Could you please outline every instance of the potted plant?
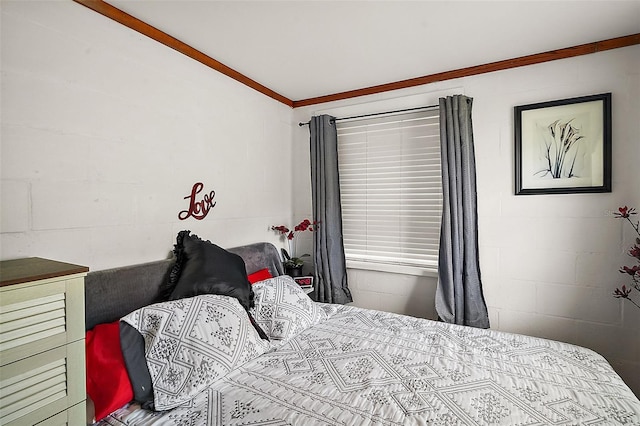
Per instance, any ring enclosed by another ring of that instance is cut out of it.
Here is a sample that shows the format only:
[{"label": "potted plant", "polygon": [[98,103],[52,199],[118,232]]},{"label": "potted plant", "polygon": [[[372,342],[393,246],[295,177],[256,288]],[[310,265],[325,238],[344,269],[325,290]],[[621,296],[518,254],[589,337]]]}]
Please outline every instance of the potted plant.
[{"label": "potted plant", "polygon": [[284,236],[288,244],[289,251],[282,249],[282,252],[284,260],[283,265],[285,269],[285,273],[293,277],[301,276],[304,263],[303,257],[308,257],[310,254],[304,254],[297,257],[295,253],[295,237],[297,233],[309,231],[312,232],[319,226],[317,221],[312,222],[308,219],[304,219],[291,230],[284,225],[272,226],[271,229]]},{"label": "potted plant", "polygon": [[285,269],[285,273],[290,276],[295,277],[302,276],[302,269],[304,265],[304,261],[301,257],[308,257],[310,254],[305,254],[298,257],[291,257],[285,248],[281,249],[284,259],[283,265]]}]

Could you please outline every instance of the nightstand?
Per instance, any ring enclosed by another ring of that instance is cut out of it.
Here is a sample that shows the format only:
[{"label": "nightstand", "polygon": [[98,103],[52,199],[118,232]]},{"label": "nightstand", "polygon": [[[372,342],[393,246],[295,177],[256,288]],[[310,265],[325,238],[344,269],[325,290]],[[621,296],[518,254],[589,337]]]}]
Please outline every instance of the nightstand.
[{"label": "nightstand", "polygon": [[39,258],[28,258],[0,262],[0,425],[62,424],[81,425],[86,423],[85,401],[86,397],[85,380],[84,278],[88,271],[88,267]]}]

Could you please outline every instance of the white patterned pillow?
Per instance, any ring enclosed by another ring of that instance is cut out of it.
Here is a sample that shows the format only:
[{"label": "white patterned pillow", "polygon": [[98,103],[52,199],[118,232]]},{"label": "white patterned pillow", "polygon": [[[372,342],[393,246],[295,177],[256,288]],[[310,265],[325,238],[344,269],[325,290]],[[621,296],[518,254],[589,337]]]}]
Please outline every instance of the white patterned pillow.
[{"label": "white patterned pillow", "polygon": [[284,275],[257,282],[253,286],[255,307],[251,309],[251,313],[259,325],[272,340],[286,340],[314,325],[327,319],[327,315],[323,309],[313,301],[309,297],[291,277]]},{"label": "white patterned pillow", "polygon": [[154,403],[156,411],[170,409],[190,400],[198,393],[235,368],[264,353],[270,348],[270,344],[259,337],[246,312],[237,299],[227,296],[207,294],[189,298],[155,304],[137,310],[121,319],[139,331],[145,341],[145,355],[154,390]]}]

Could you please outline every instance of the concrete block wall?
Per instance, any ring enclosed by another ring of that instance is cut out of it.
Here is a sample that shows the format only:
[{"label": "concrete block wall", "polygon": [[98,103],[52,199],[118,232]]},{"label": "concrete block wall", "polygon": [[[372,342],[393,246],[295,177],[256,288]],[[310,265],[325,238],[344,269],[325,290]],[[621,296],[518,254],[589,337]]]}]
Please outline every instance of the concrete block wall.
[{"label": "concrete block wall", "polygon": [[[262,240],[280,243],[268,226],[291,219],[291,109],[74,2],[31,2],[7,1],[1,7],[2,72],[1,185],[2,197],[0,259],[38,256],[87,265],[94,270],[166,258],[171,253],[177,232],[186,229],[225,247]],[[203,182],[204,188],[197,198],[214,190],[216,205],[203,220],[178,220],[178,213],[189,208],[188,197],[195,182]]]}]

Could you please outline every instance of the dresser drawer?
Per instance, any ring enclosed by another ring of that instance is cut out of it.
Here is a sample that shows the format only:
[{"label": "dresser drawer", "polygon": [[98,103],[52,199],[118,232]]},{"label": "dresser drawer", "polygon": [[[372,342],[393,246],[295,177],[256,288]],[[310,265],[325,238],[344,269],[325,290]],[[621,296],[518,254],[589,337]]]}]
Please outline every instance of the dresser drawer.
[{"label": "dresser drawer", "polygon": [[66,410],[37,424],[36,426],[77,426],[87,424],[85,402],[73,406]]},{"label": "dresser drawer", "polygon": [[15,362],[4,366],[0,370],[0,425],[33,425],[64,411],[69,407],[80,404],[84,412],[85,386],[84,355],[84,341],[78,341]]},{"label": "dresser drawer", "polygon": [[0,299],[0,365],[3,366],[32,355],[79,340],[84,339],[84,274],[36,281],[1,288]]}]

